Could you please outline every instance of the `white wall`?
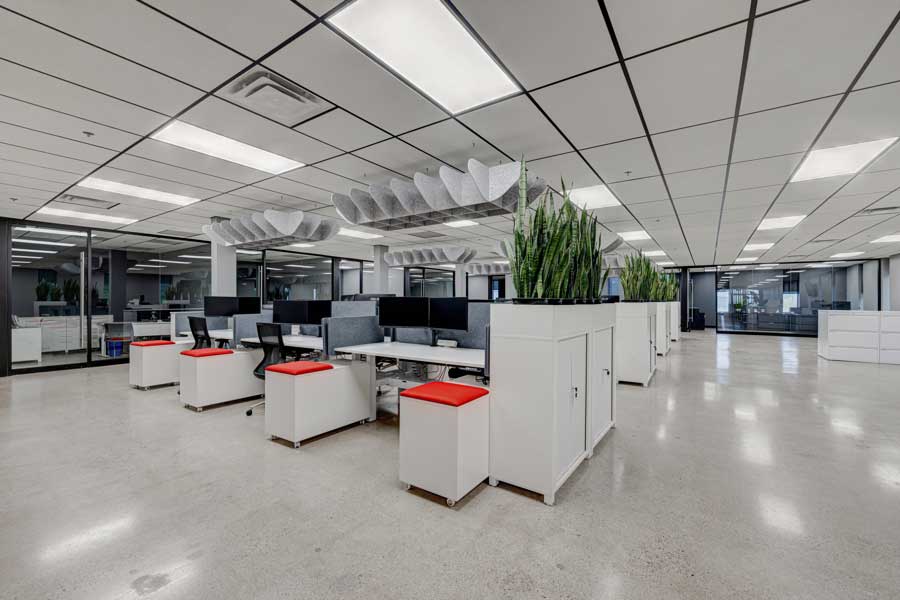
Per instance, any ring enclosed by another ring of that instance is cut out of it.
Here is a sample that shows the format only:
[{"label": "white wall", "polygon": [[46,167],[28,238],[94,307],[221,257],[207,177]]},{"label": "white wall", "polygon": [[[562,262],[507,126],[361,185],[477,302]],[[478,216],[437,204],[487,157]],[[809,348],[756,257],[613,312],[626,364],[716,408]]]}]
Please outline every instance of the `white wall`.
[{"label": "white wall", "polygon": [[871,260],[861,264],[863,290],[862,301],[862,310],[878,310],[878,260]]},{"label": "white wall", "polygon": [[468,298],[473,299],[489,299],[489,276],[473,275],[468,275]]},{"label": "white wall", "polygon": [[889,291],[890,305],[891,310],[900,310],[900,254],[889,258],[889,270],[892,275],[890,279]]}]

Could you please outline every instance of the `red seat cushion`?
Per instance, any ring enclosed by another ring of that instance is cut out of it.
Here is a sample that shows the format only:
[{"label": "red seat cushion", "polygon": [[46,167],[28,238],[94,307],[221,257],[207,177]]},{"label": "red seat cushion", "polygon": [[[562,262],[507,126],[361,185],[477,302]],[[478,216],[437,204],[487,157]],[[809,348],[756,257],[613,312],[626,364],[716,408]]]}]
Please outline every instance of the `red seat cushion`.
[{"label": "red seat cushion", "polygon": [[131,346],[146,347],[159,346],[170,345],[174,345],[174,342],[167,340],[150,340],[148,341],[143,341],[133,342],[130,344]]},{"label": "red seat cushion", "polygon": [[266,367],[266,371],[281,373],[295,376],[332,369],[334,366],[328,363],[308,361],[295,361],[291,362],[276,364]]},{"label": "red seat cushion", "polygon": [[220,348],[203,348],[199,349],[195,349],[183,351],[180,353],[183,355],[197,358],[229,354],[233,354],[233,350]]},{"label": "red seat cushion", "polygon": [[458,407],[488,394],[489,390],[485,388],[447,382],[430,382],[401,392],[401,396]]}]

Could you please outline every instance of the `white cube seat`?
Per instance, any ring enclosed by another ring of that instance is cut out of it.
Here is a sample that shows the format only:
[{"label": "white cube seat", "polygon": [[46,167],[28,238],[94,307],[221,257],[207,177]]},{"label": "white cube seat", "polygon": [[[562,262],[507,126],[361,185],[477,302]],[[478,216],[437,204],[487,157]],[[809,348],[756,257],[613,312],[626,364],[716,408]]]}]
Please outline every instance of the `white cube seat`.
[{"label": "white cube seat", "polygon": [[300,442],[348,425],[364,422],[368,419],[370,411],[367,374],[347,365],[325,362],[296,361],[267,366],[265,381],[265,433],[272,439],[279,439],[291,442],[296,449]]},{"label": "white cube seat", "polygon": [[258,397],[264,393],[264,381],[253,374],[255,367],[261,362],[263,354],[262,350],[238,351],[216,348],[199,349],[182,351],[179,358],[180,376],[180,400],[186,406],[201,412],[205,407],[233,401]]},{"label": "white cube seat", "polygon": [[453,505],[489,476],[489,389],[447,382],[432,382],[400,392],[400,454],[399,474],[401,482],[410,487],[416,487],[446,498],[449,506]]},{"label": "white cube seat", "polygon": [[145,389],[155,386],[176,384],[179,380],[179,360],[180,352],[190,347],[192,341],[175,342],[167,340],[132,342],[129,347],[129,384],[140,389]]}]

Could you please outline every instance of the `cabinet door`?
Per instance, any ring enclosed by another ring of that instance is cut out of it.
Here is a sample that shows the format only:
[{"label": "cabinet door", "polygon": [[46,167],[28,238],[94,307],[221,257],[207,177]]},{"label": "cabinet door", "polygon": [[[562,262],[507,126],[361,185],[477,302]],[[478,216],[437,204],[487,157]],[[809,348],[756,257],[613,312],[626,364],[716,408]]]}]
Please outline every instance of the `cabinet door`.
[{"label": "cabinet door", "polygon": [[587,337],[584,335],[559,342],[557,356],[558,385],[556,399],[557,426],[556,431],[556,460],[554,480],[571,466],[585,451],[586,404],[586,371]]},{"label": "cabinet door", "polygon": [[594,384],[591,397],[591,427],[588,442],[592,444],[602,432],[608,428],[612,420],[612,400],[613,386],[611,370],[612,366],[613,338],[611,328],[594,334],[595,346],[592,359],[591,371]]},{"label": "cabinet door", "polygon": [[650,348],[650,371],[652,372],[656,369],[657,353],[657,347],[658,341],[656,338],[656,318],[655,314],[651,314],[649,318],[649,330],[650,338],[649,342]]}]

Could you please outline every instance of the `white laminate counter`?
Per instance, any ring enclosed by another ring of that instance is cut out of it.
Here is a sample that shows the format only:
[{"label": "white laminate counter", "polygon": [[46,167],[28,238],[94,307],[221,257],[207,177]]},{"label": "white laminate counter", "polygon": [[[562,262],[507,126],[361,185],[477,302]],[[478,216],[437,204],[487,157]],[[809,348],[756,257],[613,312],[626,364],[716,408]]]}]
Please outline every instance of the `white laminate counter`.
[{"label": "white laminate counter", "polygon": [[891,364],[900,364],[900,311],[843,311],[821,310],[818,313],[818,354],[826,359]]}]

